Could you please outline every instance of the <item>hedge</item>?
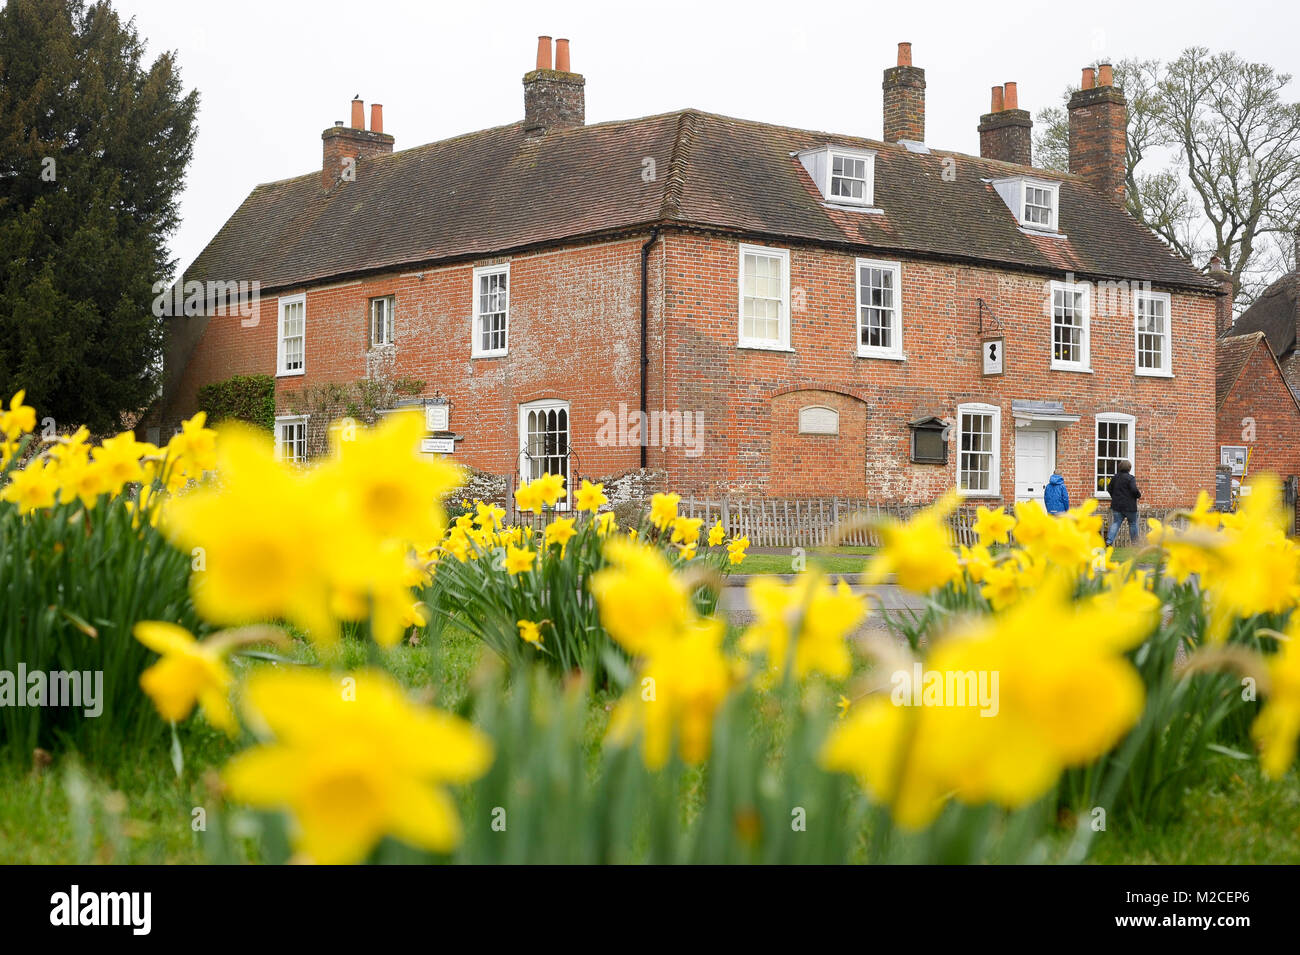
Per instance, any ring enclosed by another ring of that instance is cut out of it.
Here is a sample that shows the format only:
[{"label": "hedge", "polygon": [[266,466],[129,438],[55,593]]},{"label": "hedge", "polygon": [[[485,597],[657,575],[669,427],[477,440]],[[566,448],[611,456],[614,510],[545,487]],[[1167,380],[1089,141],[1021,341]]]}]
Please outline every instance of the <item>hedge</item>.
[{"label": "hedge", "polygon": [[274,428],[275,408],[274,378],[264,374],[249,375],[237,375],[225,380],[201,386],[198,393],[198,404],[200,409],[206,412],[209,426],[226,419],[241,420],[270,431]]}]

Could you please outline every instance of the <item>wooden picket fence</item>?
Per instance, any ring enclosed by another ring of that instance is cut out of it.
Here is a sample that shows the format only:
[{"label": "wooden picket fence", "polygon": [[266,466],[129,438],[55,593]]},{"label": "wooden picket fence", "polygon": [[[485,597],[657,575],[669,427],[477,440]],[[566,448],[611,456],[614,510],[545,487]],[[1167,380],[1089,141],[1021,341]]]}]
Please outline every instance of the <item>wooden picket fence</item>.
[{"label": "wooden picket fence", "polygon": [[[679,513],[689,518],[702,518],[705,531],[721,520],[729,538],[747,537],[752,548],[878,547],[883,543],[878,528],[886,520],[907,521],[926,505],[883,503],[849,498],[768,498],[726,497],[715,499],[684,496],[679,505]],[[977,505],[962,505],[947,518],[950,544],[970,546],[978,542],[974,527],[977,514]],[[507,502],[508,521],[540,528],[558,516],[572,516],[568,511],[548,511],[541,515],[515,511],[512,495]],[[1142,527],[1150,516],[1165,521],[1176,508],[1145,509],[1139,514]],[[1131,543],[1126,524],[1116,544],[1122,546]],[[1108,529],[1110,517],[1109,507],[1103,504],[1100,509]]]}]

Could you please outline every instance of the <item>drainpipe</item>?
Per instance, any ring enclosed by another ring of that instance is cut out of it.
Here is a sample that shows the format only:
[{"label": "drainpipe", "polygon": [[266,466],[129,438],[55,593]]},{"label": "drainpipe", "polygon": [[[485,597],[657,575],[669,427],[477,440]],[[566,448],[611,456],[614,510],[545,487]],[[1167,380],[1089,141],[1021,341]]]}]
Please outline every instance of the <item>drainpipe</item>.
[{"label": "drainpipe", "polygon": [[648,403],[647,399],[649,356],[648,351],[648,265],[650,250],[659,237],[659,227],[654,227],[641,249],[640,332],[640,410],[642,414],[640,457],[640,467],[644,470],[647,466],[647,439]]}]

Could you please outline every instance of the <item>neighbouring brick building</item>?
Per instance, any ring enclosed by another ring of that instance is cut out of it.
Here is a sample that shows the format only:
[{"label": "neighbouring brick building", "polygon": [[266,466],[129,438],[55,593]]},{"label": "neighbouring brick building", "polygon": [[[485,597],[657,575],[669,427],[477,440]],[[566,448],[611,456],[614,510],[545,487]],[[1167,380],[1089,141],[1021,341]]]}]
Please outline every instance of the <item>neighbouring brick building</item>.
[{"label": "neighbouring brick building", "polygon": [[1234,476],[1240,477],[1245,469],[1249,452],[1249,473],[1271,472],[1283,478],[1300,474],[1300,404],[1291,390],[1263,332],[1257,332],[1221,337],[1217,344],[1216,404],[1218,413],[1217,428],[1220,463],[1232,468]]},{"label": "neighbouring brick building", "polygon": [[[498,476],[558,467],[599,480],[650,467],[681,491],[923,501],[954,485],[981,502],[1039,496],[1053,467],[1064,475],[1076,500],[1102,484],[1121,458],[1131,458],[1151,506],[1183,505],[1213,483],[1216,310],[1222,310],[1221,285],[1173,254],[1123,210],[1125,100],[1106,67],[1086,70],[1070,109],[1070,175],[1031,167],[1031,121],[1013,83],[994,88],[991,111],[978,122],[981,157],[943,151],[925,145],[925,78],[906,43],[884,78],[884,140],[787,128],[692,110],[586,126],[583,78],[570,70],[568,42],[540,38],[537,68],[525,75],[524,121],[398,152],[376,105],[367,131],[360,101],[349,125],[325,130],[322,169],[256,188],[185,274],[187,283],[260,282],[257,316],[207,314],[170,321],[167,382],[152,424],[165,429],[194,409],[200,385],[253,371],[276,376],[279,444],[296,457],[324,422],[299,417],[307,390],[360,379],[415,379],[415,394],[399,399],[428,405],[433,449],[453,448],[457,460]],[[637,426],[642,410],[654,440],[642,443]]]}]

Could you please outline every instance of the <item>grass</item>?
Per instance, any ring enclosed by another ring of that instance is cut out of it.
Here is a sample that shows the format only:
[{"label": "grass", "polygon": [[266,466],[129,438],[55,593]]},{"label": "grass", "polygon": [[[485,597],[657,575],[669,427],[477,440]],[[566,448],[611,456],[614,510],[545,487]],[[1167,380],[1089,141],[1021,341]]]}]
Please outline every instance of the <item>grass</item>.
[{"label": "grass", "polygon": [[[742,574],[790,574],[795,572],[794,559],[790,554],[774,554],[752,553],[747,555],[742,564],[732,569],[733,573]],[[834,554],[810,554],[805,558],[807,567],[820,567],[832,573],[861,573],[865,570],[866,560],[861,556]]]},{"label": "grass", "polygon": [[[179,779],[168,756],[169,735],[164,723],[145,750],[100,766],[69,753],[39,771],[28,765],[0,764],[0,864],[106,863],[195,864],[206,861],[193,822],[217,783],[215,770],[234,752],[236,745],[201,722],[191,721],[178,730],[186,762]],[[1213,774],[1185,791],[1182,815],[1165,828],[1139,831],[1116,828],[1097,835],[1089,862],[1108,864],[1300,863],[1300,773],[1293,769],[1282,781],[1265,780],[1254,761],[1223,759]],[[453,709],[464,699],[476,668],[494,659],[472,638],[449,627],[441,638],[442,686],[437,704]],[[379,651],[398,679],[415,690],[431,686],[435,653],[431,643]],[[612,699],[603,694],[592,701],[588,718],[588,743],[593,753],[606,724]],[[369,648],[347,640],[332,652],[340,663],[356,666],[371,658]],[[304,663],[319,662],[318,650],[298,643],[287,655]],[[1072,831],[1067,822],[1056,835],[1063,846]]]}]

